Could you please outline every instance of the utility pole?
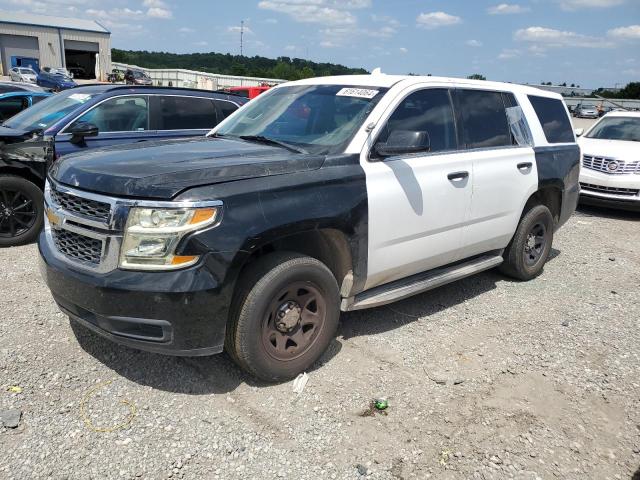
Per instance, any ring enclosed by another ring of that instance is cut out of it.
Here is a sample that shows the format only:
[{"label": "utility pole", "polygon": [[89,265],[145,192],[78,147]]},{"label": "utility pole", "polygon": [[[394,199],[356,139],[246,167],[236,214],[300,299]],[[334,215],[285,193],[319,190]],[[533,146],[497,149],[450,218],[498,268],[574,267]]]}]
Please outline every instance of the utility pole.
[{"label": "utility pole", "polygon": [[243,43],[244,25],[244,20],[241,21],[240,38],[240,55],[242,58],[243,54]]}]

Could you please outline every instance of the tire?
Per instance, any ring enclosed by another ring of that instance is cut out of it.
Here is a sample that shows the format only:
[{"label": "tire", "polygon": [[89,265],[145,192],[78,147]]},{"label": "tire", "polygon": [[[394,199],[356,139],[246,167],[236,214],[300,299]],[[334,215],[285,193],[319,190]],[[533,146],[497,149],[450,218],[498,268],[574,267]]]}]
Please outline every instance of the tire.
[{"label": "tire", "polygon": [[44,219],[44,200],[43,193],[40,188],[30,181],[20,177],[9,175],[0,175],[0,247],[16,246],[26,244],[35,240],[42,228]]},{"label": "tire", "polygon": [[536,205],[524,214],[520,221],[514,236],[504,252],[504,262],[500,265],[499,270],[506,275],[519,280],[525,281],[530,280],[540,275],[547,260],[552,246],[553,238],[554,219],[549,209],[543,205]]},{"label": "tire", "polygon": [[340,297],[337,283],[331,271],[321,262],[313,258],[293,253],[279,252],[261,258],[241,276],[231,310],[225,345],[225,349],[241,368],[257,378],[270,382],[277,382],[291,379],[309,368],[321,356],[335,336],[340,316]]}]

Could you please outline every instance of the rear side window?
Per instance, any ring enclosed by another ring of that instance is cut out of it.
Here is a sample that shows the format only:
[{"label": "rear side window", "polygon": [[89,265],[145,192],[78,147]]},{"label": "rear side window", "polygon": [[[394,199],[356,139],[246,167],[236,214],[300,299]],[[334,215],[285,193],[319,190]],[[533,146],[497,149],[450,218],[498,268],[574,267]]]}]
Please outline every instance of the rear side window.
[{"label": "rear side window", "polygon": [[6,120],[10,118],[24,109],[28,107],[27,99],[23,97],[11,97],[0,100],[0,121]]},{"label": "rear side window", "polygon": [[416,131],[426,131],[430,139],[430,152],[453,150],[457,149],[455,121],[449,94],[447,89],[434,89],[420,90],[411,94],[401,102],[391,116],[378,138],[378,142],[386,142],[389,135],[393,130]]},{"label": "rear side window", "polygon": [[561,100],[550,98],[534,96],[528,96],[531,103],[541,123],[546,138],[549,143],[567,143],[574,142],[574,137],[570,121],[563,103]]},{"label": "rear side window", "polygon": [[152,113],[152,120],[155,125],[155,130],[207,129],[210,129],[217,125],[217,116],[215,107],[211,99],[191,97],[165,96],[160,96],[156,97],[151,97]]},{"label": "rear side window", "polygon": [[38,103],[48,97],[42,96],[33,96],[32,99],[32,105],[34,105]]},{"label": "rear side window", "polygon": [[222,118],[225,118],[237,110],[237,105],[231,102],[219,100],[214,100],[214,101],[220,112]]},{"label": "rear side window", "polygon": [[455,90],[457,106],[462,122],[462,143],[467,149],[509,146],[513,144],[505,110],[502,93],[498,92],[477,90],[463,90]]}]

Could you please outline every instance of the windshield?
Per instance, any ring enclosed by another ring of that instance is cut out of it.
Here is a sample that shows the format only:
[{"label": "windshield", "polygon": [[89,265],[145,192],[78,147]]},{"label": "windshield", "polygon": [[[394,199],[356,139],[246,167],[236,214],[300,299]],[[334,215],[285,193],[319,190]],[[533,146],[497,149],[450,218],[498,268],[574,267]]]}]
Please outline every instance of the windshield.
[{"label": "windshield", "polygon": [[136,78],[146,78],[146,75],[142,72],[138,71],[134,71],[133,73],[133,77]]},{"label": "windshield", "polygon": [[99,93],[81,93],[70,90],[65,92],[59,93],[44,100],[12,117],[3,124],[3,126],[20,130],[28,131],[45,130],[74,110],[98,94]]},{"label": "windshield", "polygon": [[596,108],[592,105],[584,105],[579,108],[583,109],[594,109]]},{"label": "windshield", "polygon": [[251,102],[216,131],[216,135],[233,137],[256,136],[263,137],[299,147],[311,153],[324,154],[340,152],[388,89],[381,88],[334,85],[301,85],[275,88],[263,94]]},{"label": "windshield", "polygon": [[611,117],[603,119],[593,127],[591,131],[586,136],[586,138],[614,140],[633,141],[640,142],[640,117]]},{"label": "windshield", "polygon": [[22,74],[34,74],[35,72],[33,70],[26,68],[22,68],[18,70]]}]

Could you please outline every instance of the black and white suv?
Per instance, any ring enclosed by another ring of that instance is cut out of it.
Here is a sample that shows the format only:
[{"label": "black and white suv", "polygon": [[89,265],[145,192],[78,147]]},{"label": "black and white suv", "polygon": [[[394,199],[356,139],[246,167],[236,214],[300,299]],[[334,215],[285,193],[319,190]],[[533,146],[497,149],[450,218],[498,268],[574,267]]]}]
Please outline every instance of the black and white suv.
[{"label": "black and white suv", "polygon": [[580,151],[572,131],[568,111],[559,95],[525,86],[458,79],[373,74],[309,79],[279,85],[239,109],[211,132],[208,138],[145,144],[69,156],[53,165],[46,188],[47,223],[39,242],[45,278],[59,307],[74,320],[111,340],[137,348],[177,355],[209,355],[226,349],[240,366],[260,378],[274,381],[290,378],[310,367],[328,346],[336,331],[340,312],[382,305],[494,267],[519,280],[529,280],[540,274],[548,257],[554,233],[574,212],[579,194]]}]

